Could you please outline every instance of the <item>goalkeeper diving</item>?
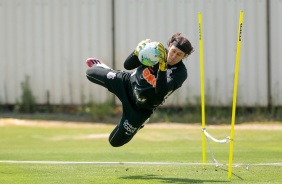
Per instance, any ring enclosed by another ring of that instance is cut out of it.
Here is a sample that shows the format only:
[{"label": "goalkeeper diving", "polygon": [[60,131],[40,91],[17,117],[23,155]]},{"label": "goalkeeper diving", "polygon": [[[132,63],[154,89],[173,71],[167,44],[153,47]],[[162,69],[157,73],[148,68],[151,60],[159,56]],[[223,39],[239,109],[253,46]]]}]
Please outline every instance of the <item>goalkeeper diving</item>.
[{"label": "goalkeeper diving", "polygon": [[183,83],[188,77],[187,69],[183,63],[183,59],[187,58],[194,50],[189,40],[181,33],[177,32],[167,41],[168,48],[165,48],[161,43],[157,42],[156,47],[159,54],[157,64],[150,66],[144,65],[138,58],[139,53],[151,40],[147,39],[140,42],[134,50],[125,60],[124,65],[125,71],[117,70],[113,70],[100,60],[95,58],[89,58],[85,61],[89,67],[86,72],[86,76],[90,82],[103,86],[118,97],[122,104],[123,113],[120,121],[111,133],[109,137],[110,144],[114,147],[119,147],[129,142],[140,129],[147,123],[157,107],[164,103],[165,99],[169,97],[174,91],[181,87]]}]

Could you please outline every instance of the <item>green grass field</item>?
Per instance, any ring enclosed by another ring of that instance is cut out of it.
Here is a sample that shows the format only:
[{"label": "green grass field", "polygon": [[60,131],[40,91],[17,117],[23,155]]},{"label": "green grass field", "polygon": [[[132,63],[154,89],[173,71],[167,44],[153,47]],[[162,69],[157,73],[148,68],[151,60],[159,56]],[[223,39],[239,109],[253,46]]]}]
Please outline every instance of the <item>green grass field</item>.
[{"label": "green grass field", "polygon": [[[229,144],[223,145],[210,142],[211,147],[218,162],[223,165],[217,168],[213,165],[207,147],[207,168],[202,167],[201,129],[200,125],[162,124],[149,124],[137,134],[135,138],[128,144],[119,148],[110,147],[107,137],[115,125],[97,124],[75,124],[71,123],[57,124],[51,122],[41,123],[33,120],[31,125],[27,126],[21,120],[19,125],[4,123],[4,119],[0,120],[0,184],[25,184],[66,183],[70,184],[109,183],[135,184],[140,183],[148,184],[153,183],[177,183],[181,184],[188,183],[282,183],[282,124],[272,124],[242,125],[235,126],[235,135],[232,180],[227,179],[229,152]],[[216,138],[224,138],[230,134],[230,126],[207,126],[208,132]],[[245,167],[250,164],[249,170]],[[278,165],[270,165],[276,163]]]}]

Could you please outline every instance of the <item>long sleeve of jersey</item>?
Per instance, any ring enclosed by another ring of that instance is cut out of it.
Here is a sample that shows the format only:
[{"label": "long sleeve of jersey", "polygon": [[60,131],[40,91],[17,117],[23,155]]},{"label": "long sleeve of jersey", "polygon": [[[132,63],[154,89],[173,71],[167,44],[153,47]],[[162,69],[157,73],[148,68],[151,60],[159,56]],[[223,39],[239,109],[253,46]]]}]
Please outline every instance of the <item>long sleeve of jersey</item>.
[{"label": "long sleeve of jersey", "polygon": [[168,70],[166,72],[160,71],[158,71],[158,75],[156,85],[156,93],[162,96],[165,96],[172,93],[172,92],[181,87],[183,83],[187,78],[188,77],[187,70],[184,66],[185,65],[181,62],[174,66],[169,66]]},{"label": "long sleeve of jersey", "polygon": [[168,90],[168,83],[169,81],[167,79],[167,75],[166,71],[162,71],[158,70],[158,72],[156,82],[156,91],[155,89],[156,94],[159,94],[161,96],[165,96],[168,92],[169,88]]},{"label": "long sleeve of jersey", "polygon": [[137,56],[132,52],[127,58],[124,63],[124,68],[127,70],[131,70],[136,68],[141,65],[141,64]]}]

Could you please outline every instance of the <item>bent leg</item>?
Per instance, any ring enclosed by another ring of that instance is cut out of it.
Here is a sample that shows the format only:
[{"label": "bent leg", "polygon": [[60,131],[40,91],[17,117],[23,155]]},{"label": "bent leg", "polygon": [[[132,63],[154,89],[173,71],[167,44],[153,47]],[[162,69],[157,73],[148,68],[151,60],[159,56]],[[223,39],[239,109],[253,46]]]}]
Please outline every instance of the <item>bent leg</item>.
[{"label": "bent leg", "polygon": [[104,86],[102,87],[107,87],[106,84],[107,73],[112,69],[108,69],[100,67],[91,67],[93,68],[89,68],[86,72],[86,76],[88,80],[99,85]]},{"label": "bent leg", "polygon": [[140,127],[133,127],[128,121],[123,118],[122,118],[120,122],[115,128],[112,132],[109,137],[109,141],[112,146],[114,147],[118,147],[122,146],[130,141],[134,136],[137,132],[139,128]]},{"label": "bent leg", "polygon": [[145,123],[147,123],[148,118],[151,116],[151,113],[135,113],[132,113],[134,117],[134,114],[136,115],[134,118],[130,117],[127,119],[125,115],[123,115],[120,121],[120,122],[111,133],[109,137],[109,141],[112,146],[114,147],[118,147],[122,146],[130,141],[141,128],[143,128]]},{"label": "bent leg", "polygon": [[123,71],[117,70],[113,70],[109,68],[106,68],[98,66],[94,66],[86,71],[86,76],[88,80],[94,83],[102,86],[106,88],[111,92],[117,96],[122,102],[123,100],[121,99],[126,99],[126,101],[128,97],[127,94],[131,87],[130,84],[130,77],[131,73]]}]

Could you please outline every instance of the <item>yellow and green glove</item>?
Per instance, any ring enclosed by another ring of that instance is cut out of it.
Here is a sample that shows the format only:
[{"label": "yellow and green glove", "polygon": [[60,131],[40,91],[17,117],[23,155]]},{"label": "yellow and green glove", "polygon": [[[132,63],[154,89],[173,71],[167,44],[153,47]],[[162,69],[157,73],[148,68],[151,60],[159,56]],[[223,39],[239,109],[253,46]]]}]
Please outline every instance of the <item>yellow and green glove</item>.
[{"label": "yellow and green glove", "polygon": [[134,51],[134,55],[138,56],[139,52],[144,48],[147,43],[151,42],[151,40],[149,39],[145,39],[147,40],[144,40],[139,43]]},{"label": "yellow and green glove", "polygon": [[159,57],[159,70],[162,71],[166,71],[167,69],[167,63],[166,58],[167,60],[167,55],[165,47],[159,42],[157,44],[157,50],[160,52]]}]

